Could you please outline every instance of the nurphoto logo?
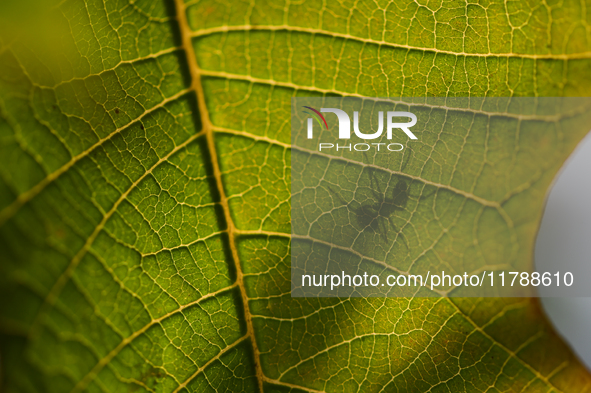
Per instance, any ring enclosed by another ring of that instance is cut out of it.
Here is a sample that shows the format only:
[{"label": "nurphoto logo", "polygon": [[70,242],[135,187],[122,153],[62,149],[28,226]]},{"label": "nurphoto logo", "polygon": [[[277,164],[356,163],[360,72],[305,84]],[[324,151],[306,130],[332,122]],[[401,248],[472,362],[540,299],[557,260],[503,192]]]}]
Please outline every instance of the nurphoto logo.
[{"label": "nurphoto logo", "polygon": [[[322,128],[329,130],[328,123],[322,113],[332,113],[337,116],[338,124],[338,139],[351,139],[351,122],[350,117],[344,110],[335,108],[320,108],[320,111],[309,106],[303,106],[305,113],[311,116],[307,118],[307,139],[313,139],[314,121]],[[387,120],[386,129],[386,135],[388,140],[392,140],[394,130],[399,130],[405,133],[410,139],[415,140],[419,138],[409,129],[417,123],[417,119],[416,115],[410,112],[388,111],[386,115]],[[338,150],[360,151],[367,151],[373,148],[380,152],[380,147],[386,146],[384,150],[393,151],[403,151],[404,145],[400,143],[358,143],[353,145],[349,144],[340,145],[336,143],[321,142],[318,146],[319,151],[334,149]],[[365,133],[360,130],[359,121],[359,111],[353,111],[353,131],[358,138],[365,140],[373,140],[382,136],[384,129],[384,112],[378,112],[378,128],[375,132]],[[394,121],[401,118],[407,118],[411,121],[404,122]]]}]

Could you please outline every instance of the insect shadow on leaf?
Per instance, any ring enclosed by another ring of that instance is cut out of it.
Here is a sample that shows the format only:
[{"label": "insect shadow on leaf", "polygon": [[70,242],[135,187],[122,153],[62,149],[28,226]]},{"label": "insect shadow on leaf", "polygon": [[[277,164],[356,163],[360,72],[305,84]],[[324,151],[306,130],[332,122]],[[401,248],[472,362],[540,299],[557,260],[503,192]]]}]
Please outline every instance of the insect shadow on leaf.
[{"label": "insect shadow on leaf", "polygon": [[[364,231],[369,231],[378,235],[383,243],[387,245],[389,232],[393,228],[403,239],[404,236],[394,222],[393,215],[396,211],[405,210],[411,197],[417,199],[430,196],[434,193],[422,194],[422,188],[418,195],[411,195],[412,178],[399,174],[392,175],[385,170],[368,166],[364,170],[367,174],[368,184],[360,187],[354,191],[354,196],[351,201],[347,201],[342,195],[342,190],[332,185],[327,185],[333,195],[340,200],[341,206],[346,206],[348,212],[352,214],[355,226],[360,230],[360,234]],[[394,181],[394,185],[389,184]]]},{"label": "insect shadow on leaf", "polygon": [[[391,192],[388,193],[388,184],[384,187],[380,186],[380,182],[378,178],[376,169],[372,168],[368,170],[370,178],[370,186],[361,188],[356,191],[353,199],[349,203],[344,199],[341,191],[334,186],[328,185],[332,192],[354,217],[356,226],[362,231],[367,230],[380,235],[381,239],[386,243],[388,233],[391,227],[397,228],[392,219],[392,214],[396,211],[404,210],[409,199],[409,182],[401,176],[397,176],[397,180]],[[365,200],[360,203],[357,198]]]}]

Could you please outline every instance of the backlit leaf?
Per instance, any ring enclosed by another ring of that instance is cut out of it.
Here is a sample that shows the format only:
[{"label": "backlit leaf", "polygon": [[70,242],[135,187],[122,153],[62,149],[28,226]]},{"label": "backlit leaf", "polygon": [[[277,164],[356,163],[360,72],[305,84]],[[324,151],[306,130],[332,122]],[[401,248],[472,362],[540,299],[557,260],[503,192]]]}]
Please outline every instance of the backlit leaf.
[{"label": "backlit leaf", "polygon": [[[591,392],[591,377],[551,329],[535,299],[329,298],[290,298],[290,101],[292,96],[587,96],[591,91],[590,5],[585,1],[486,1],[468,4],[456,1],[255,2],[207,0],[146,1],[70,0],[48,4],[32,1],[0,5],[0,341],[3,389],[8,392],[139,392],[143,391],[390,392]],[[501,205],[515,226],[519,257],[530,262],[545,195],[556,172],[585,133],[470,135],[459,141],[448,135],[424,140],[423,170],[412,175],[448,187],[452,179],[438,176],[453,171],[463,175],[454,187]],[[507,189],[495,187],[491,178],[510,175]],[[488,233],[491,249],[505,240],[503,234]]]}]

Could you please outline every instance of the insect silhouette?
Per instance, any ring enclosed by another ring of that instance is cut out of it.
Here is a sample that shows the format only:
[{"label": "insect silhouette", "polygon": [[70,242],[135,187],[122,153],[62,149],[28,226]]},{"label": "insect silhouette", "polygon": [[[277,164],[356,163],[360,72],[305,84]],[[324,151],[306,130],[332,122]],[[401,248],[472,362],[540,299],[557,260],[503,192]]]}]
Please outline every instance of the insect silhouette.
[{"label": "insect silhouette", "polygon": [[[383,241],[387,241],[387,236],[391,227],[396,228],[392,218],[392,214],[405,208],[409,199],[409,185],[408,181],[400,176],[396,177],[395,187],[381,186],[377,174],[377,170],[372,168],[368,170],[369,178],[369,186],[364,186],[356,191],[353,199],[349,202],[342,197],[340,190],[333,186],[329,186],[332,192],[341,202],[341,206],[345,205],[348,211],[353,217],[355,226],[361,231],[368,230],[374,233],[379,234]],[[391,191],[387,190],[391,187]]]},{"label": "insect silhouette", "polygon": [[[350,216],[353,220],[354,227],[358,230],[360,235],[366,230],[379,236],[383,244],[387,243],[390,230],[400,231],[394,222],[394,212],[405,210],[410,199],[418,199],[432,195],[432,193],[422,194],[423,187],[418,195],[411,195],[411,187],[413,180],[406,176],[397,174],[392,175],[382,169],[367,166],[362,173],[363,184],[356,189],[353,199],[349,201],[342,197],[343,191],[332,185],[328,186],[332,193],[340,202],[340,206],[345,206]],[[404,234],[398,234],[404,238]]]}]

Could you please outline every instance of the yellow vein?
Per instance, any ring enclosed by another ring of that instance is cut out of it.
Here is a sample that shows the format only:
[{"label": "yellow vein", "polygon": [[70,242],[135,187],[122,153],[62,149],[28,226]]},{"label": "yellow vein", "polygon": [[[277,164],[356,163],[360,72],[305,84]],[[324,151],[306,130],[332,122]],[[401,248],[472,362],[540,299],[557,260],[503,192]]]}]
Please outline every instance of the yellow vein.
[{"label": "yellow vein", "polygon": [[249,302],[244,281],[244,276],[240,262],[239,255],[236,243],[235,226],[231,216],[228,200],[222,182],[222,176],[214,138],[214,131],[205,100],[205,95],[201,83],[202,71],[199,67],[194,49],[192,45],[192,32],[189,26],[186,14],[186,6],[183,0],[175,0],[177,19],[186,56],[191,76],[191,87],[197,95],[198,106],[210,156],[216,185],[220,196],[220,202],[226,223],[230,249],[236,270],[236,279],[238,284],[243,305],[247,332],[253,348],[255,368],[258,382],[259,391],[263,393],[263,380],[264,376],[260,361],[260,352],[257,345]]},{"label": "yellow vein", "polygon": [[264,377],[264,381],[268,383],[290,388],[290,389],[294,389],[303,391],[311,393],[323,393],[326,391],[322,391],[316,390],[298,385],[296,385],[289,383],[266,377]]},{"label": "yellow vein", "polygon": [[411,50],[456,56],[475,57],[493,57],[514,58],[538,60],[563,60],[586,59],[591,58],[591,51],[568,54],[551,54],[539,55],[535,54],[501,53],[473,53],[436,49],[438,48],[421,47],[403,44],[399,44],[386,41],[360,37],[348,34],[335,32],[322,29],[285,25],[237,25],[235,26],[222,26],[200,30],[194,33],[192,37],[202,37],[218,33],[257,31],[279,31],[314,34],[354,41],[399,49]]},{"label": "yellow vein", "polygon": [[236,229],[235,234],[240,235],[246,236],[257,235],[261,235],[271,237],[280,237],[291,238],[291,234],[290,233],[278,232],[263,230],[246,230]]},{"label": "yellow vein", "polygon": [[292,144],[283,142],[264,136],[260,136],[252,134],[231,129],[217,126],[212,127],[216,132],[234,135],[236,136],[240,136],[259,142],[266,142],[269,144],[276,145],[282,147],[286,149],[292,149]]},{"label": "yellow vein", "polygon": [[60,82],[52,86],[34,85],[43,88],[49,88],[54,89],[62,85],[71,83],[75,81],[82,81],[87,79],[91,77],[100,76],[107,73],[115,70],[119,67],[126,64],[132,65],[136,63],[142,62],[149,59],[156,59],[167,54],[173,53],[183,48],[179,47],[172,47],[150,54],[146,55],[142,57],[133,59],[125,60],[121,60],[115,65],[109,68],[103,69],[102,71],[82,77],[76,77],[66,80]]},{"label": "yellow vein", "polygon": [[215,356],[213,357],[206,363],[201,367],[186,380],[177,387],[172,393],[176,393],[183,389],[189,383],[206,369],[206,368],[219,359],[226,353],[235,348],[241,343],[248,338],[250,337],[246,334],[222,350]]},{"label": "yellow vein", "polygon": [[[478,109],[449,106],[447,104],[439,105],[429,103],[429,99],[436,99],[429,97],[421,97],[426,101],[422,102],[410,102],[394,97],[370,97],[357,93],[346,92],[334,89],[321,88],[310,85],[299,85],[295,83],[254,77],[250,75],[229,73],[224,71],[201,70],[200,75],[231,80],[244,81],[256,84],[264,84],[275,87],[281,87],[296,90],[302,90],[320,93],[326,95],[336,95],[344,97],[356,97],[371,101],[406,105],[410,107],[422,107],[468,113],[479,114],[488,117],[504,117],[519,120],[541,120],[551,122],[556,122],[566,118],[589,112],[589,100],[579,97],[576,99],[583,100],[588,105],[575,108],[564,113],[549,115],[535,115],[519,114],[508,112],[497,112]],[[512,100],[519,99],[525,97],[462,97],[483,103],[493,100],[505,100],[508,106]],[[437,99],[453,100],[457,100],[457,97],[437,97]],[[569,97],[562,97],[561,98],[566,99]]]}]

